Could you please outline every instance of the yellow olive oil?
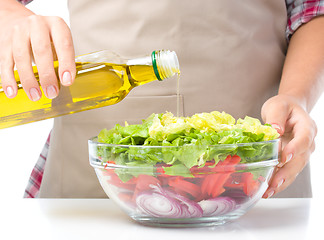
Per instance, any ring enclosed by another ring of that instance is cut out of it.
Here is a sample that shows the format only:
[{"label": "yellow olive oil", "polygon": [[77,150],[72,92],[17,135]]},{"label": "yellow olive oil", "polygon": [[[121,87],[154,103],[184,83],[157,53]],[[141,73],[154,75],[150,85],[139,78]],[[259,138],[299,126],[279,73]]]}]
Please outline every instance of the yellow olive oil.
[{"label": "yellow olive oil", "polygon": [[[115,104],[123,100],[133,88],[161,78],[165,78],[170,77],[175,74],[179,74],[179,70],[178,66],[173,66],[173,69],[165,76],[164,70],[156,62],[156,66],[148,64],[118,64],[106,62],[76,62],[77,75],[73,84],[68,87],[60,86],[60,91],[58,97],[51,99],[46,98],[42,91],[42,96],[40,100],[35,102],[30,100],[21,85],[16,71],[15,74],[18,86],[18,93],[16,97],[11,99],[7,98],[0,84],[0,129],[19,125],[78,112]],[[34,69],[34,73],[37,80],[39,79],[36,66]],[[56,72],[58,68],[58,62],[53,62]]]}]

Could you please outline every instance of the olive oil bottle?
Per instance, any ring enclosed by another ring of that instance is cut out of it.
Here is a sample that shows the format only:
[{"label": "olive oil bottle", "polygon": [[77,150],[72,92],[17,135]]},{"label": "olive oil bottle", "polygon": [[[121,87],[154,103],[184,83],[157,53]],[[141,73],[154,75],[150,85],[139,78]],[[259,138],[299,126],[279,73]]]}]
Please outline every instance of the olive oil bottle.
[{"label": "olive oil bottle", "polygon": [[[71,86],[67,87],[61,85],[59,95],[54,99],[48,99],[42,93],[42,98],[36,102],[29,100],[20,83],[18,73],[15,71],[15,76],[18,86],[18,93],[16,97],[11,99],[7,98],[1,86],[1,78],[0,81],[0,129],[10,127],[78,112],[115,104],[123,100],[130,91],[135,87],[157,80],[163,80],[171,77],[176,74],[180,75],[179,65],[176,53],[172,51],[164,50],[153,51],[151,55],[140,58],[130,59],[124,59],[115,54],[108,51],[102,51],[80,56],[76,58],[76,66],[77,74],[74,82]],[[34,73],[38,81],[38,75],[37,68],[34,66]],[[58,68],[58,62],[53,62],[56,72]]]}]

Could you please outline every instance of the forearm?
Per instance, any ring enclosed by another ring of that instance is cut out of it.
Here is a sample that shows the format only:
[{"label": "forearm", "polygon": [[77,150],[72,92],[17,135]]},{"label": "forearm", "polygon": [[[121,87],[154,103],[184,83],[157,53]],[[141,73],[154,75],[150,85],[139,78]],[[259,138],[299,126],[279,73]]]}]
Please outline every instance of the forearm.
[{"label": "forearm", "polygon": [[314,19],[300,27],[293,35],[290,41],[282,75],[281,83],[279,89],[279,94],[286,94],[295,97],[305,109],[309,112],[313,107],[320,96],[324,89],[324,16],[314,18]]}]

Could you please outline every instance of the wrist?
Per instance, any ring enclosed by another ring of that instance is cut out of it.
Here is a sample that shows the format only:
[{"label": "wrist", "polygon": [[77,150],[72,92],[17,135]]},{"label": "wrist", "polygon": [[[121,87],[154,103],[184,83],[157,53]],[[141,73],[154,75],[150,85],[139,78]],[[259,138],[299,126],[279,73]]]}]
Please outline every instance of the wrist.
[{"label": "wrist", "polygon": [[291,102],[305,110],[307,113],[308,111],[308,107],[307,98],[305,97],[301,94],[297,92],[291,91],[289,91],[283,92],[279,90],[278,97],[285,99],[287,102]]},{"label": "wrist", "polygon": [[278,94],[283,95],[285,95],[294,98],[305,111],[310,112],[314,106],[321,95],[322,91],[322,87],[320,86],[316,86],[311,88],[305,87],[302,90],[301,88],[295,89],[294,88],[290,89],[280,87],[279,90]]}]

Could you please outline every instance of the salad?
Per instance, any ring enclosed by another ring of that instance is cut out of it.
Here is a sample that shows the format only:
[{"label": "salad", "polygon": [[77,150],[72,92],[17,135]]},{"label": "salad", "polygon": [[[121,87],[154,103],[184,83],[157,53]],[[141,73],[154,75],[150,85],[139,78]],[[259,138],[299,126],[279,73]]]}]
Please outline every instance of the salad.
[{"label": "salad", "polygon": [[138,213],[159,218],[189,218],[217,216],[223,215],[232,211],[248,201],[253,201],[262,184],[266,182],[271,174],[269,168],[244,168],[244,164],[270,161],[277,158],[277,140],[279,136],[276,130],[267,124],[262,124],[258,119],[250,117],[236,120],[228,113],[215,111],[208,113],[201,113],[188,117],[177,117],[169,112],[151,115],[140,124],[129,125],[126,121],[124,127],[118,124],[110,130],[104,129],[98,134],[97,141],[96,155],[103,166],[102,176],[106,178],[109,188],[113,188],[118,196],[118,201],[122,201]]}]

